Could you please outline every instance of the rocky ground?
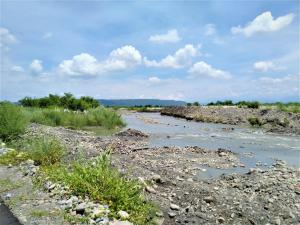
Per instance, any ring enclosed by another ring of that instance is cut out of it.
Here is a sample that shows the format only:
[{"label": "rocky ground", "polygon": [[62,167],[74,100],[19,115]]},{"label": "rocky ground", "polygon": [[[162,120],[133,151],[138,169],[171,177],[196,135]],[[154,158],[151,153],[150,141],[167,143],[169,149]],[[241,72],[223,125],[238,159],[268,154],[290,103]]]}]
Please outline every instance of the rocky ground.
[{"label": "rocky ground", "polygon": [[[91,158],[98,155],[107,148],[112,149],[112,162],[122,173],[127,174],[140,181],[145,187],[145,194],[161,208],[161,213],[157,214],[157,223],[166,225],[181,224],[241,224],[245,225],[262,224],[300,224],[300,170],[287,167],[284,162],[279,161],[268,169],[253,168],[246,174],[237,174],[225,175],[215,179],[207,180],[200,179],[199,173],[205,173],[205,167],[225,169],[235,167],[244,167],[239,161],[239,155],[225,149],[211,150],[195,147],[171,147],[149,148],[147,144],[147,135],[135,130],[127,130],[110,137],[97,137],[88,132],[75,131],[59,127],[49,127],[35,124],[30,126],[25,136],[35,136],[39,135],[56,136],[67,146],[68,154],[67,160],[73,159],[83,151],[86,157]],[[105,224],[108,220],[106,214],[107,206],[94,203],[87,199],[81,199],[76,196],[68,196],[66,188],[45,180],[45,190],[34,190],[30,180],[38,169],[29,161],[19,167],[1,167],[0,174],[1,181],[12,180],[6,185],[11,185],[4,191],[0,188],[1,197],[12,208],[15,215],[20,216],[33,223],[23,223],[27,224],[60,224],[61,214],[57,213],[57,208],[66,213],[77,215],[84,211],[88,212],[91,218],[97,213],[101,212],[101,217],[95,217],[90,223]],[[30,213],[30,209],[35,210],[41,208],[53,213],[40,216],[41,212]],[[53,222],[46,221],[54,217]],[[42,221],[34,222],[38,219],[45,219]],[[39,193],[33,197],[32,193]],[[125,212],[121,212],[126,217]],[[40,218],[35,218],[38,214]],[[117,224],[117,221],[111,222]]]},{"label": "rocky ground", "polygon": [[226,107],[216,106],[204,107],[190,106],[192,107],[181,106],[179,107],[168,107],[161,110],[161,115],[167,115],[177,117],[184,118],[188,120],[192,120],[204,122],[208,122],[228,124],[237,125],[246,125],[250,126],[248,119],[251,118],[257,118],[261,124],[259,125],[263,128],[268,132],[290,134],[300,134],[300,114],[288,112],[285,112],[273,109],[259,109],[239,108],[234,106]]}]

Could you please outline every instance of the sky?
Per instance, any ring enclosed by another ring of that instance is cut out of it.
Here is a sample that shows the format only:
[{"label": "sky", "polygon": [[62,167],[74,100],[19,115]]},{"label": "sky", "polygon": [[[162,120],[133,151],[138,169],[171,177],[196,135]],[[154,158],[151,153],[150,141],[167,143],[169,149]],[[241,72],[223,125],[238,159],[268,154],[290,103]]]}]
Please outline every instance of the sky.
[{"label": "sky", "polygon": [[271,1],[267,0],[239,1],[95,1],[59,1],[39,1],[1,0],[0,48],[1,52],[1,100],[16,101],[26,96],[39,97],[54,93],[60,95],[68,91],[77,96],[90,96],[103,99],[152,98],[205,102],[229,99],[236,101],[243,100],[255,100],[267,102],[286,101],[300,101],[300,33],[299,1]]}]

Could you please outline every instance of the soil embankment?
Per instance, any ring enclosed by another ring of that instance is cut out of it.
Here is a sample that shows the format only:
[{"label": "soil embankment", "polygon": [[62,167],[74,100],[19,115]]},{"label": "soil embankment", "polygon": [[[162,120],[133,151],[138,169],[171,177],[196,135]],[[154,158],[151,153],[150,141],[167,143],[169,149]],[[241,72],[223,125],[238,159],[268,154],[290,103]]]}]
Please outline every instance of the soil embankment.
[{"label": "soil embankment", "polygon": [[193,106],[189,107],[183,106],[177,107],[167,107],[161,110],[161,114],[171,116],[202,122],[222,123],[224,124],[239,125],[254,126],[263,128],[267,132],[279,133],[292,134],[300,135],[300,114],[288,112],[281,111],[272,109],[255,109],[232,107],[219,106],[201,107]]}]

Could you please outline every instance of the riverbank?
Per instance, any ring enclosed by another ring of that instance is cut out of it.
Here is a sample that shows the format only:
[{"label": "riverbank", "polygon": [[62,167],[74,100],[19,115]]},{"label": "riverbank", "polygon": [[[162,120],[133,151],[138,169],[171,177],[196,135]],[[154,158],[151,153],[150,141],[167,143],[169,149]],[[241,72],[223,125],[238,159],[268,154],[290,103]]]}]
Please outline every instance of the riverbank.
[{"label": "riverbank", "polygon": [[[102,153],[109,147],[112,153],[112,164],[123,174],[128,174],[133,180],[138,180],[144,188],[144,192],[147,198],[157,204],[161,210],[157,215],[156,224],[247,224],[295,224],[299,223],[300,197],[300,175],[298,169],[288,167],[285,163],[278,161],[273,165],[266,167],[251,168],[247,174],[232,174],[208,180],[200,179],[199,173],[204,173],[207,167],[217,169],[239,167],[245,166],[239,161],[239,154],[223,149],[215,149],[211,150],[198,147],[148,147],[148,135],[135,130],[126,130],[110,137],[98,137],[89,132],[72,130],[61,127],[51,127],[34,124],[27,129],[25,136],[35,138],[39,136],[56,136],[67,148],[66,160],[71,161],[84,153],[85,160],[90,160]],[[33,197],[26,197],[28,192],[19,191],[19,185],[3,192],[2,197],[10,196],[6,203],[16,212],[16,207],[23,210],[24,204],[34,211],[34,204],[41,208],[46,201],[41,197],[33,204]],[[2,167],[0,175],[1,179],[12,178],[15,185],[19,182],[30,183],[35,175],[29,172],[25,175],[22,168],[28,168],[26,164],[20,167],[16,166]],[[62,212],[66,212],[63,205],[70,200],[65,198],[64,192],[55,185],[48,185],[46,190],[38,190],[43,193],[47,191],[45,196],[50,196],[51,202]],[[34,221],[36,217],[58,219],[60,214],[40,213],[21,213],[28,223]],[[77,206],[86,201],[83,199],[71,207],[73,214]],[[90,223],[105,224],[99,221]],[[26,195],[20,197],[21,193]],[[53,222],[51,224],[62,224]],[[21,216],[17,213],[14,215]]]},{"label": "riverbank", "polygon": [[160,114],[176,117],[202,122],[206,122],[228,124],[234,125],[249,126],[253,126],[263,128],[266,132],[286,134],[300,134],[300,114],[272,109],[260,109],[240,108],[233,106],[211,106],[207,107],[199,106],[183,106],[181,107],[167,107],[162,109]]}]

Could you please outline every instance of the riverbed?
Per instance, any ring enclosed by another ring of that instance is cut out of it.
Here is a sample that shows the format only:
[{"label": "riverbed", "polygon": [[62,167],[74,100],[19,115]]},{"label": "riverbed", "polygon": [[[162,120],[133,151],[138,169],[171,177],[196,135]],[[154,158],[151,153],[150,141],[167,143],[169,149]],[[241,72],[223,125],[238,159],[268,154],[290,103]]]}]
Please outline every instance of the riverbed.
[{"label": "riverbed", "polygon": [[236,172],[240,173],[248,171],[251,167],[266,167],[272,165],[276,159],[285,160],[289,166],[299,167],[300,163],[300,136],[283,135],[266,133],[259,129],[229,125],[189,121],[183,119],[167,116],[163,116],[158,113],[127,113],[122,115],[127,124],[128,128],[136,129],[149,134],[149,147],[162,146],[197,146],[215,150],[219,148],[227,149],[239,154],[240,160],[245,166],[226,170],[206,168],[208,172],[198,175],[205,177],[213,177],[220,174]]}]

